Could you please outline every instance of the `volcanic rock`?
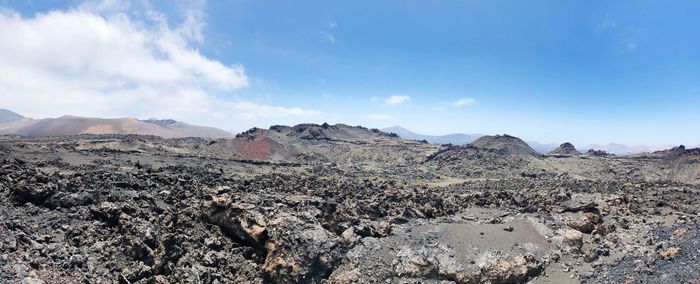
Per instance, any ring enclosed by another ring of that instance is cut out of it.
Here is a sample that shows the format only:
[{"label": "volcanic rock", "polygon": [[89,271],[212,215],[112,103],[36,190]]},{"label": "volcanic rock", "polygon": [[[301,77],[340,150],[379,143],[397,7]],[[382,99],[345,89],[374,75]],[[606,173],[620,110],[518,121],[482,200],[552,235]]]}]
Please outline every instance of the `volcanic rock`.
[{"label": "volcanic rock", "polygon": [[306,220],[287,214],[280,214],[269,223],[269,241],[264,245],[268,253],[262,268],[275,283],[310,283],[328,277],[341,258],[341,244],[339,238],[322,227],[311,216],[305,216]]},{"label": "volcanic rock", "polygon": [[581,233],[575,230],[566,229],[559,231],[558,237],[556,237],[560,244],[567,250],[574,252],[580,252],[583,245],[583,237]]},{"label": "volcanic rock", "polygon": [[567,142],[562,144],[557,148],[549,153],[549,154],[558,155],[580,155],[581,153],[576,150],[573,144]]},{"label": "volcanic rock", "polygon": [[485,136],[481,137],[470,144],[470,145],[481,148],[498,150],[505,154],[518,155],[523,155],[538,156],[539,154],[526,143],[522,140],[516,137],[505,134],[503,135],[489,136]]},{"label": "volcanic rock", "polygon": [[581,218],[577,219],[571,219],[566,222],[568,226],[579,231],[583,233],[589,234],[593,232],[597,225],[602,222],[602,218],[598,214],[592,213],[585,213]]},{"label": "volcanic rock", "polygon": [[219,226],[225,233],[234,238],[245,243],[258,246],[263,246],[268,238],[266,227],[267,223],[266,217],[256,210],[254,205],[236,203],[228,205],[221,204],[221,201],[216,201],[205,205],[205,212],[203,217],[210,222]]},{"label": "volcanic rock", "polygon": [[599,156],[603,157],[611,155],[610,154],[603,150],[601,150],[589,149],[587,152],[588,155],[595,156]]},{"label": "volcanic rock", "polygon": [[[523,282],[546,278],[551,282],[621,283],[626,281],[687,283],[699,278],[697,253],[700,249],[700,150],[688,149],[631,156],[541,156],[510,154],[506,148],[425,144],[360,127],[326,124],[253,130],[233,139],[213,140],[197,138],[168,139],[152,136],[120,135],[86,135],[71,137],[0,137],[0,283],[21,283],[25,278],[40,279],[48,283],[377,283],[438,283]],[[172,125],[173,121],[151,121],[153,125]]]}]

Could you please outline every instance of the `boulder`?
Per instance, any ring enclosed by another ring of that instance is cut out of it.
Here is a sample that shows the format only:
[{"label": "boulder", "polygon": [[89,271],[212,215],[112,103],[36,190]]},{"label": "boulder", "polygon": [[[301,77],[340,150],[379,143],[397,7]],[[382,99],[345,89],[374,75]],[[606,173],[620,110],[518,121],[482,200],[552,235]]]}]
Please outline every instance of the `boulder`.
[{"label": "boulder", "polygon": [[585,213],[581,218],[577,219],[571,219],[566,222],[566,225],[583,233],[589,234],[593,232],[598,224],[602,223],[602,219],[599,214],[591,213]]},{"label": "boulder", "polygon": [[583,245],[583,235],[578,231],[569,229],[559,230],[555,239],[559,244],[565,251],[574,252],[580,252]]},{"label": "boulder", "polygon": [[320,279],[328,277],[342,257],[340,238],[325,229],[312,216],[303,216],[299,217],[286,213],[281,213],[268,223],[268,231],[269,239],[265,245],[267,255],[262,269],[274,283],[304,283],[315,282]]},{"label": "boulder", "polygon": [[254,205],[242,203],[235,203],[227,205],[220,201],[216,200],[205,204],[203,217],[211,223],[218,225],[225,234],[247,245],[261,247],[267,239],[267,221],[264,215],[258,211]]}]

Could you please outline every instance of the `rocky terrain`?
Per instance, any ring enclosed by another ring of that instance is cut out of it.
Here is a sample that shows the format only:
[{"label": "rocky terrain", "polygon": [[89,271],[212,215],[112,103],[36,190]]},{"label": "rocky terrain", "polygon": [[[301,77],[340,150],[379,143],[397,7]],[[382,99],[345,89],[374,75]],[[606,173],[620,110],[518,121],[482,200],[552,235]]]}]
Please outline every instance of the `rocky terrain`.
[{"label": "rocky terrain", "polygon": [[173,138],[127,135],[84,135],[65,137],[0,136],[0,266],[0,283],[525,283],[698,283],[700,275],[700,150],[681,147],[644,155],[618,156],[599,153],[539,155],[520,139],[508,135],[483,137],[470,145],[440,145],[402,139],[392,133],[352,126],[303,124],[250,130],[231,139]]}]

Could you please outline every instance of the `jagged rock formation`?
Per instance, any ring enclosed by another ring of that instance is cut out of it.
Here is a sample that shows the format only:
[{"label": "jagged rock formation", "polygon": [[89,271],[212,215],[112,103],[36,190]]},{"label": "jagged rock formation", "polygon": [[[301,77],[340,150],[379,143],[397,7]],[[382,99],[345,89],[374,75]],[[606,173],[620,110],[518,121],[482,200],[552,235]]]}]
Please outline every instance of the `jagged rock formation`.
[{"label": "jagged rock formation", "polygon": [[586,153],[587,155],[596,156],[600,156],[602,157],[612,155],[602,150],[589,149]]},{"label": "jagged rock formation", "polygon": [[558,148],[550,152],[549,154],[558,155],[580,155],[581,153],[577,151],[573,144],[569,143],[570,142],[566,142],[562,144],[561,144]]}]

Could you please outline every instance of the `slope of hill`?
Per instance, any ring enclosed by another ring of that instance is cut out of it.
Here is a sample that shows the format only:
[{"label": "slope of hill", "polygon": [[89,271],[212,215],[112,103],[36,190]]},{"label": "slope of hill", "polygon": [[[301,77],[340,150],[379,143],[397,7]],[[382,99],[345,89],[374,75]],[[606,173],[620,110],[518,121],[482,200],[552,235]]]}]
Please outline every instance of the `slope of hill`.
[{"label": "slope of hill", "polygon": [[451,134],[438,136],[434,135],[424,135],[416,133],[402,127],[398,126],[395,126],[382,129],[383,132],[394,133],[405,139],[420,140],[424,140],[430,143],[439,144],[448,144],[461,145],[468,144],[472,142],[482,136],[482,134]]},{"label": "slope of hill", "polygon": [[233,138],[234,134],[230,132],[220,129],[212,127],[193,125],[182,122],[177,121],[170,119],[159,120],[155,119],[150,119],[146,120],[141,120],[141,122],[150,124],[159,125],[168,130],[183,134],[186,137],[220,138]]},{"label": "slope of hill", "polygon": [[208,138],[230,138],[235,137],[232,133],[216,128],[192,125],[174,120],[158,120],[154,119],[140,120],[133,118],[120,118],[108,119],[71,116],[63,116],[59,118],[34,119],[28,118],[7,110],[0,110],[0,134],[9,134],[38,137],[47,136],[66,136],[86,134],[130,134],[159,136],[165,138],[199,137]]},{"label": "slope of hill", "polygon": [[16,130],[23,127],[33,124],[35,120],[23,116],[11,111],[4,109],[0,109],[0,134],[15,134]]},{"label": "slope of hill", "polygon": [[0,109],[0,123],[10,122],[24,119],[26,118],[14,112],[4,109]]},{"label": "slope of hill", "polygon": [[484,136],[471,143],[471,145],[479,148],[483,148],[497,150],[505,152],[503,153],[518,155],[530,155],[534,156],[539,155],[535,150],[530,147],[527,143],[520,139],[516,137],[505,134],[504,135]]}]

